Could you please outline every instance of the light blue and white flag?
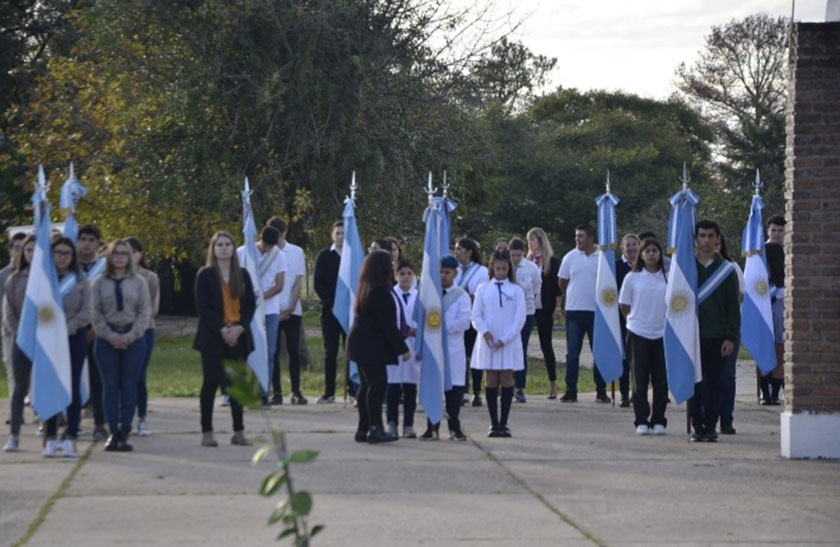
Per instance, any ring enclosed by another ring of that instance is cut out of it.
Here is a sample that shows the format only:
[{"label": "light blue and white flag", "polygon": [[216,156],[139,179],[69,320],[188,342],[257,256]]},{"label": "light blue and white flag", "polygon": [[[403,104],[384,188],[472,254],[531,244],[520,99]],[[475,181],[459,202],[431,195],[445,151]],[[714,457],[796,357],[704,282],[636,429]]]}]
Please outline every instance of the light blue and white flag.
[{"label": "light blue and white flag", "polygon": [[419,399],[428,418],[433,423],[439,423],[442,418],[444,391],[451,389],[452,383],[448,361],[445,320],[442,303],[442,289],[440,277],[440,254],[441,244],[440,231],[443,220],[443,211],[433,203],[426,209],[425,216],[426,228],[421,281],[416,306],[417,333],[415,340],[415,350],[421,361],[419,392]]},{"label": "light blue and white flag", "polygon": [[[51,229],[49,203],[45,200],[39,199],[36,204],[38,220],[36,246],[30,269],[16,342],[21,351],[32,361],[32,406],[43,421],[59,413],[64,412],[71,402],[71,370],[68,333],[51,246]],[[36,190],[36,195],[45,196],[44,186]]]},{"label": "light blue and white flag", "polygon": [[[762,218],[763,202],[757,192],[753,198],[749,218],[742,235],[742,251],[746,258],[744,273],[745,293],[741,311],[741,340],[752,356],[764,376],[770,373],[776,366],[776,356],[771,304],[771,294],[765,254],[765,247]],[[756,184],[759,185],[758,172],[756,172]]]},{"label": "light blue and white flag", "polygon": [[671,198],[672,212],[668,240],[672,253],[671,269],[669,273],[665,297],[667,306],[664,339],[668,385],[678,405],[694,395],[694,384],[702,380],[700,353],[699,326],[697,311],[697,269],[694,245],[695,204],[700,200],[693,192],[685,188]]},{"label": "light blue and white flag", "polygon": [[248,356],[247,361],[257,378],[264,393],[268,393],[270,380],[269,374],[268,351],[265,318],[264,301],[262,295],[261,279],[259,273],[259,254],[256,245],[257,232],[250,199],[251,193],[247,176],[244,181],[244,188],[241,193],[243,206],[243,221],[244,253],[241,253],[242,261],[241,267],[247,271],[251,279],[255,295],[256,309],[250,325],[251,332],[254,344],[254,349]]},{"label": "light blue and white flag", "polygon": [[441,211],[442,215],[441,225],[439,233],[440,245],[440,257],[452,254],[451,250],[451,230],[450,213],[456,209],[457,205],[455,202],[444,197],[433,197],[433,204]]},{"label": "light blue and white flag", "polygon": [[[345,237],[340,260],[339,272],[336,287],[333,314],[341,325],[345,333],[349,333],[354,321],[356,296],[360,274],[365,255],[356,221],[354,201],[352,197],[346,197],[343,215]],[[351,382],[358,385],[360,381],[357,364],[350,360],[349,367],[349,375]]]},{"label": "light blue and white flag", "polygon": [[598,207],[598,240],[600,248],[596,284],[596,306],[593,333],[593,359],[604,381],[608,383],[620,377],[623,371],[624,350],[619,319],[618,291],[615,268],[615,250],[618,246],[615,207],[620,200],[610,193],[609,190],[597,198],[596,203]]},{"label": "light blue and white flag", "polygon": [[64,235],[76,243],[78,236],[78,226],[75,217],[75,213],[79,200],[87,195],[87,188],[81,185],[79,181],[74,174],[74,165],[71,161],[70,165],[68,177],[61,187],[59,207],[68,211],[65,221],[64,230]]}]

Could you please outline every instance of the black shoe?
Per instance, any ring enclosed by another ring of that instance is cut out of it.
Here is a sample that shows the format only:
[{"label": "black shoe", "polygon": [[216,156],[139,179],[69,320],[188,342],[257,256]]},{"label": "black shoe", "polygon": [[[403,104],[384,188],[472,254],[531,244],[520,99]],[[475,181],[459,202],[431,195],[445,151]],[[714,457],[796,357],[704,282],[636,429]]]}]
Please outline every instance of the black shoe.
[{"label": "black shoe", "polygon": [[705,441],[711,443],[717,442],[718,440],[718,436],[716,431],[714,430],[710,430],[712,431],[707,431],[705,435]]},{"label": "black shoe", "polygon": [[385,431],[382,426],[373,426],[368,434],[367,442],[371,444],[375,444],[395,441],[399,438],[395,435],[390,434]]},{"label": "black shoe", "polygon": [[367,442],[368,438],[368,432],[364,430],[357,430],[355,434],[354,439],[356,442]]},{"label": "black shoe", "polygon": [[96,425],[93,434],[93,438],[94,442],[100,442],[106,440],[109,436],[107,429],[102,425]]},{"label": "black shoe", "polygon": [[577,393],[572,391],[568,391],[564,393],[564,394],[560,399],[561,402],[577,402]]},{"label": "black shoe", "polygon": [[271,405],[267,396],[263,396],[265,397],[262,397],[262,408],[264,409],[268,409],[272,406]]},{"label": "black shoe", "polygon": [[735,428],[731,425],[721,425],[720,430],[721,434],[728,435],[734,435],[737,433],[736,432]]},{"label": "black shoe", "polygon": [[[434,427],[430,427],[418,438],[422,441],[426,441],[439,440],[439,431]],[[451,439],[451,433],[450,436]]]},{"label": "black shoe", "polygon": [[107,439],[104,450],[111,452],[119,450],[119,436],[115,434],[111,434]]},{"label": "black shoe", "polygon": [[304,405],[308,404],[308,400],[301,394],[298,392],[299,393],[294,393],[291,398],[291,404],[296,405]]},{"label": "black shoe", "polygon": [[767,398],[761,398],[760,403],[758,403],[762,406],[767,406],[771,404],[771,401]]},{"label": "black shoe", "polygon": [[476,394],[473,398],[471,403],[473,407],[480,407],[484,404],[480,395]]},{"label": "black shoe", "polygon": [[631,403],[629,398],[625,396],[621,398],[620,407],[623,408],[627,408],[631,406]]},{"label": "black shoe", "polygon": [[449,440],[465,441],[468,439],[460,429],[455,429],[450,431],[449,436]]},{"label": "black shoe", "polygon": [[598,393],[596,396],[596,402],[601,403],[611,403],[612,399],[604,393]]},{"label": "black shoe", "polygon": [[706,442],[706,434],[705,429],[701,427],[696,427],[690,435],[690,442]]},{"label": "black shoe", "polygon": [[512,437],[512,434],[510,429],[506,426],[500,426],[498,430],[498,436],[501,437],[508,438]]},{"label": "black shoe", "polygon": [[781,404],[781,402],[779,398],[771,398],[768,404],[771,406],[780,406]]},{"label": "black shoe", "polygon": [[133,450],[133,446],[128,442],[128,436],[129,436],[128,432],[122,432],[119,437],[119,442],[117,446],[117,451],[128,452]]},{"label": "black shoe", "polygon": [[494,426],[490,426],[487,436],[490,437],[500,437],[500,432],[498,427]]},{"label": "black shoe", "polygon": [[517,389],[515,392],[514,400],[518,403],[526,403],[527,399],[524,392],[524,389]]},{"label": "black shoe", "polygon": [[276,393],[271,397],[270,401],[270,405],[282,405],[283,403],[283,397],[282,393]]}]

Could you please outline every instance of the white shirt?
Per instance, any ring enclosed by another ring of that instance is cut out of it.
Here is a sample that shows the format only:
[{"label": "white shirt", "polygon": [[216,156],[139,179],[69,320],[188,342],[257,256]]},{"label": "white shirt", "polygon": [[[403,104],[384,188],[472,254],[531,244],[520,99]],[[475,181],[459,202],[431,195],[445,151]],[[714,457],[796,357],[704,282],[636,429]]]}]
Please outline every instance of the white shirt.
[{"label": "white shirt", "polygon": [[488,281],[489,273],[486,267],[476,262],[472,262],[465,267],[459,265],[455,279],[454,284],[464,289],[470,296],[474,296],[479,284]]},{"label": "white shirt", "polygon": [[[268,266],[261,278],[259,287],[261,295],[276,285],[276,276],[287,270],[286,258],[284,253],[279,249],[272,261]],[[279,314],[279,310],[280,302],[279,293],[268,299],[264,299],[264,315]],[[246,249],[244,245],[237,248],[237,255],[240,265],[244,265]],[[259,245],[257,245],[258,259],[257,270],[259,271],[261,262],[266,253],[261,252]]]},{"label": "white shirt", "polygon": [[522,287],[525,294],[526,315],[533,315],[538,307],[541,307],[542,272],[538,266],[529,260],[523,258],[519,264],[515,266],[515,278],[518,284]]},{"label": "white shirt", "polygon": [[596,283],[600,250],[596,250],[588,256],[584,251],[574,248],[563,257],[557,278],[569,280],[565,295],[565,311],[595,311],[596,305]]},{"label": "white shirt", "polygon": [[447,331],[447,345],[449,357],[450,375],[453,386],[464,386],[466,375],[466,356],[464,338],[464,332],[471,328],[470,319],[472,304],[468,295],[465,292],[449,306],[445,313],[445,320]]},{"label": "white shirt", "polygon": [[[285,254],[287,265],[287,269],[283,289],[279,296],[280,310],[288,309],[291,297],[292,289],[297,279],[302,277],[306,274],[305,258],[302,248],[286,241],[284,246],[278,246]],[[291,314],[297,316],[302,316],[302,309],[299,297]]]},{"label": "white shirt", "polygon": [[[477,289],[471,315],[472,323],[478,334],[471,358],[471,368],[487,370],[524,370],[523,348],[521,341],[521,331],[525,321],[525,297],[522,288],[506,279],[498,285],[496,279],[482,283]],[[484,334],[490,332],[494,339],[503,342],[503,346],[499,349],[490,348],[484,338]]]},{"label": "white shirt", "polygon": [[624,279],[619,298],[619,304],[631,306],[630,312],[627,317],[627,329],[639,336],[652,340],[664,337],[667,307],[665,296],[667,281],[662,271],[654,273],[644,269],[638,272],[631,271]]}]

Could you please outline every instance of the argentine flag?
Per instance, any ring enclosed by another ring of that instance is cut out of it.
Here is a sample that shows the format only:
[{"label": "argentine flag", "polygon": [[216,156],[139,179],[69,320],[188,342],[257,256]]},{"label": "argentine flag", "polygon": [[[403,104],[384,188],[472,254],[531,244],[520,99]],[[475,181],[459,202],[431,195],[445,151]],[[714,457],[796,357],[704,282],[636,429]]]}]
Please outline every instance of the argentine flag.
[{"label": "argentine flag", "polygon": [[[341,255],[333,309],[333,314],[341,325],[345,333],[349,333],[353,323],[355,313],[354,309],[359,277],[365,254],[356,222],[353,199],[349,197],[345,199],[345,206],[343,214],[345,237]],[[361,383],[356,362],[350,361],[349,366],[349,378],[355,385]]]},{"label": "argentine flag", "polygon": [[616,225],[615,206],[620,200],[608,191],[596,199],[598,210],[598,234],[600,250],[596,283],[596,306],[593,333],[593,359],[604,381],[608,383],[620,377],[623,371],[624,345],[622,339],[619,319],[618,292],[615,269],[615,249],[618,245]]},{"label": "argentine flag", "polygon": [[253,370],[265,394],[269,389],[269,371],[264,303],[262,296],[261,280],[259,273],[259,255],[255,241],[257,233],[250,200],[251,193],[247,176],[244,182],[244,189],[241,194],[243,206],[243,219],[244,253],[239,254],[242,261],[241,266],[249,273],[255,293],[256,309],[250,325],[255,349],[249,354],[247,359],[249,367]]},{"label": "argentine flag", "polygon": [[[71,370],[68,333],[51,246],[51,231],[49,203],[39,199],[36,208],[38,215],[36,246],[30,269],[16,342],[20,349],[32,362],[32,405],[42,421],[66,410],[71,401]],[[35,194],[45,195],[43,187]]]},{"label": "argentine flag", "polygon": [[742,235],[742,252],[747,257],[744,271],[745,285],[745,293],[741,311],[742,315],[741,326],[741,340],[752,356],[763,375],[769,374],[776,367],[776,357],[768,271],[764,252],[765,248],[761,210],[764,206],[761,198],[757,194],[753,197],[750,215]]},{"label": "argentine flag", "polygon": [[702,380],[699,334],[699,323],[697,313],[697,268],[694,250],[694,240],[695,206],[699,199],[693,192],[685,188],[670,199],[673,209],[669,229],[669,246],[672,250],[672,261],[667,283],[665,299],[667,307],[664,340],[668,385],[678,405],[694,395],[694,384]]},{"label": "argentine flag", "polygon": [[451,389],[451,379],[447,362],[446,330],[442,302],[442,292],[440,276],[440,254],[441,244],[440,231],[443,220],[443,210],[431,203],[425,212],[426,229],[421,280],[416,306],[417,332],[415,342],[415,350],[421,361],[419,400],[431,423],[440,423],[442,416],[444,390]]}]

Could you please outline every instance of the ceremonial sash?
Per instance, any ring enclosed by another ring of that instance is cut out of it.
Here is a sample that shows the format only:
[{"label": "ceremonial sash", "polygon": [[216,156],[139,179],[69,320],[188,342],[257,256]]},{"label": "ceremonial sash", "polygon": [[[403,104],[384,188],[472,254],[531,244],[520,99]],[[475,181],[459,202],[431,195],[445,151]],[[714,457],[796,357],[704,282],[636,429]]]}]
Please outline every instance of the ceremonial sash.
[{"label": "ceremonial sash", "polygon": [[97,259],[85,273],[85,277],[92,282],[99,277],[104,274],[105,266],[105,258],[101,257]]},{"label": "ceremonial sash", "polygon": [[704,282],[702,286],[698,288],[697,297],[697,304],[698,306],[714,292],[728,277],[734,270],[735,266],[729,261],[723,260],[721,266]]},{"label": "ceremonial sash", "polygon": [[264,254],[261,258],[258,267],[258,272],[261,280],[267,271],[270,265],[274,259],[280,251],[276,246],[272,246],[271,250]]},{"label": "ceremonial sash", "polygon": [[72,291],[78,283],[78,276],[75,274],[69,274],[59,281],[59,292],[62,299],[67,297]]},{"label": "ceremonial sash", "polygon": [[473,261],[467,270],[463,271],[459,285],[459,287],[465,290],[470,295],[470,292],[468,287],[469,283],[474,276],[477,272],[479,268],[479,264]]},{"label": "ceremonial sash", "polygon": [[409,329],[406,318],[404,304],[402,297],[402,293],[397,290],[397,286],[392,289],[392,294],[398,309],[399,315],[398,322],[401,336],[404,338],[408,337]]},{"label": "ceremonial sash", "polygon": [[771,299],[771,302],[775,301],[784,291],[784,287],[778,287],[771,285],[770,295]]},{"label": "ceremonial sash", "polygon": [[442,305],[444,313],[446,313],[453,303],[458,300],[462,294],[467,294],[467,292],[462,288],[454,286],[448,289],[442,300]]}]

